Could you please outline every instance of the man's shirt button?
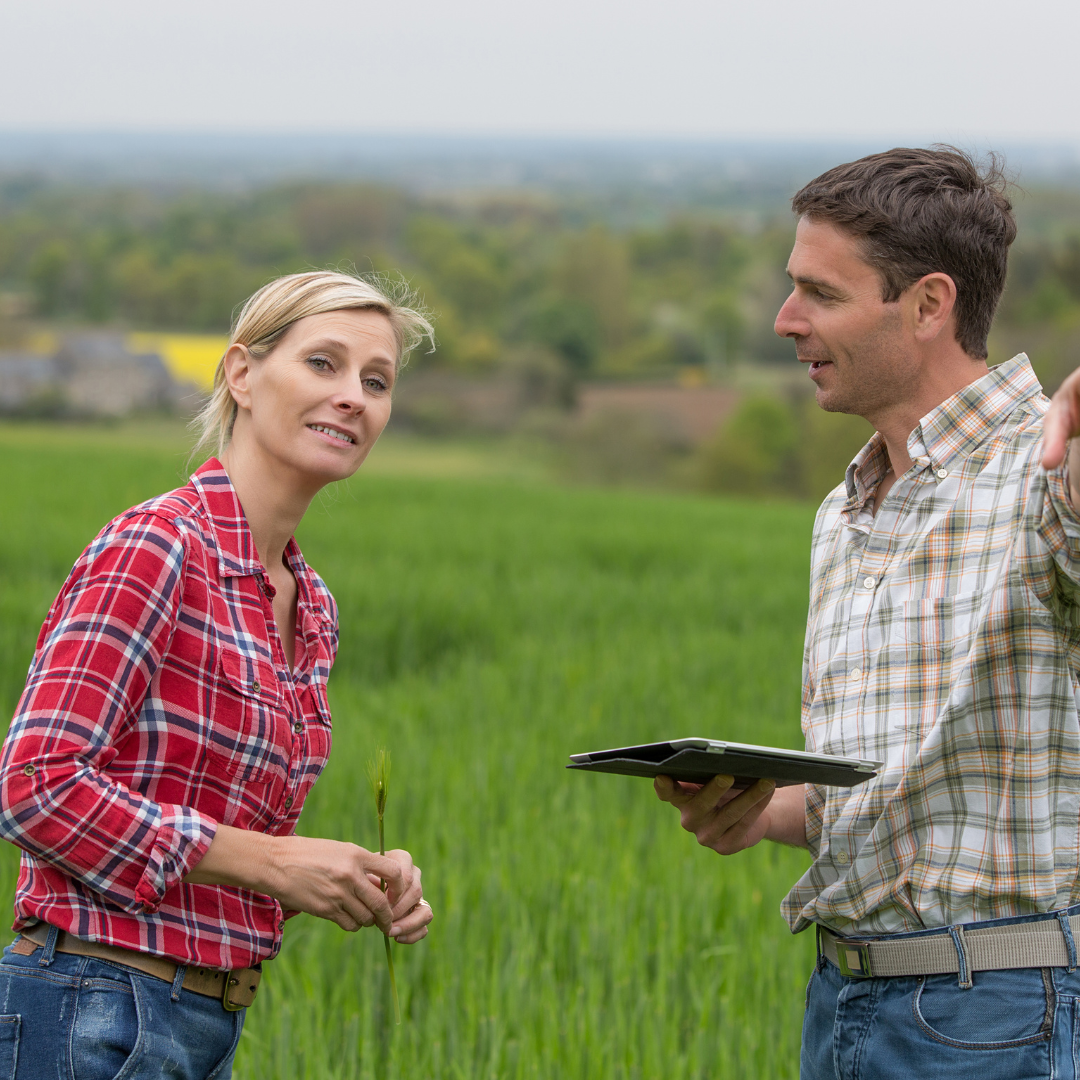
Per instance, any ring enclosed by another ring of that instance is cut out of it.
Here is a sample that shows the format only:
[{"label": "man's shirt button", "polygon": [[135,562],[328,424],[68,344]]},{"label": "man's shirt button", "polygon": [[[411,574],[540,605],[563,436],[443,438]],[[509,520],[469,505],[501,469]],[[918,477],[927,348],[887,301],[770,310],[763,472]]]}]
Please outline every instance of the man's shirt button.
[{"label": "man's shirt button", "polygon": [[851,669],[849,673],[849,678],[854,680],[860,678],[862,674],[860,667],[856,667]]},{"label": "man's shirt button", "polygon": [[947,469],[943,468],[939,468],[936,472],[936,476],[940,479],[945,479],[949,475]]},{"label": "man's shirt button", "polygon": [[871,590],[875,587],[876,579],[872,576],[866,576],[863,580],[863,584],[866,589]]},{"label": "man's shirt button", "polygon": [[837,863],[843,865],[847,865],[849,857],[847,851],[840,849],[842,850],[837,851],[835,858]]}]

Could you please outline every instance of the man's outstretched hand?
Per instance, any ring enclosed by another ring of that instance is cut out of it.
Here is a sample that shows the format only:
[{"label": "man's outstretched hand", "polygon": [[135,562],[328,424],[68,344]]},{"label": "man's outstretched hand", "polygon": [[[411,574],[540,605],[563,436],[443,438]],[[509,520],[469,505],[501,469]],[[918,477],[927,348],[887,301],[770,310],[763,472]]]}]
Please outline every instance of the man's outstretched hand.
[{"label": "man's outstretched hand", "polygon": [[1063,382],[1051,400],[1050,406],[1044,418],[1043,450],[1042,465],[1047,470],[1055,469],[1064,462],[1070,438],[1080,435],[1080,369],[1077,369]]}]

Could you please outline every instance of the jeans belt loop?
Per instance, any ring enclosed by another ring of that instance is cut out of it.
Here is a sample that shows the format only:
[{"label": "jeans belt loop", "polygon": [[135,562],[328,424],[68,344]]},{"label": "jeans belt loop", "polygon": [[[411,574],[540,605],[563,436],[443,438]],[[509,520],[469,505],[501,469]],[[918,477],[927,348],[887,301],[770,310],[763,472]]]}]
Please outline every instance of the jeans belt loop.
[{"label": "jeans belt loop", "polygon": [[49,967],[53,961],[59,936],[59,930],[54,926],[50,925],[41,956],[38,961],[40,967],[45,968]]},{"label": "jeans belt loop", "polygon": [[1063,910],[1058,910],[1056,914],[1066,945],[1068,956],[1068,965],[1066,969],[1070,974],[1077,969],[1077,954],[1075,942],[1068,914]]},{"label": "jeans belt loop", "polygon": [[958,984],[961,989],[969,989],[973,987],[970,959],[962,925],[957,924],[949,928],[949,932],[952,937],[954,945],[957,951],[959,968],[958,977]]},{"label": "jeans belt loop", "polygon": [[176,973],[172,982],[170,998],[174,1003],[179,1001],[183,985],[187,970],[187,966],[177,964]]}]

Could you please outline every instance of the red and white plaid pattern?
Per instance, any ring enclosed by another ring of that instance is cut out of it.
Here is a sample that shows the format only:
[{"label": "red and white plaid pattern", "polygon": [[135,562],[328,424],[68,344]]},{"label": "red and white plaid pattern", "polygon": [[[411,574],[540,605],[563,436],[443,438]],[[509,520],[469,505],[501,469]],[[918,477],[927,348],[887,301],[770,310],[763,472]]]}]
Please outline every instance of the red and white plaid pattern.
[{"label": "red and white plaid pattern", "polygon": [[291,674],[274,623],[269,585],[231,481],[213,458],[183,487],[123,513],[106,526],[78,560],[42,626],[26,685],[0,757],[0,834],[23,849],[15,906],[15,930],[38,918],[84,939],[145,951],[201,966],[224,969],[251,965],[278,953],[285,918],[277,901],[236,888],[181,883],[207,849],[219,823],[279,835],[292,833],[307,794],[326,763],[332,738],[325,684],[337,649],[337,611],[331,595],[291,541],[285,553],[299,586],[296,667]]},{"label": "red and white plaid pattern", "polygon": [[1063,471],[1040,468],[1042,421],[1048,403],[1023,353],[956,394],[925,417],[907,440],[913,468],[899,478],[874,516],[868,511],[870,497],[889,466],[881,435],[872,437],[818,513],[813,536],[809,619],[804,657],[802,718],[807,749],[884,760],[881,776],[854,789],[808,787],[807,830],[815,861],[786,898],[782,910],[795,932],[815,921],[846,935],[889,933],[1050,911],[1079,901],[1080,835],[1080,518],[1069,503]]}]

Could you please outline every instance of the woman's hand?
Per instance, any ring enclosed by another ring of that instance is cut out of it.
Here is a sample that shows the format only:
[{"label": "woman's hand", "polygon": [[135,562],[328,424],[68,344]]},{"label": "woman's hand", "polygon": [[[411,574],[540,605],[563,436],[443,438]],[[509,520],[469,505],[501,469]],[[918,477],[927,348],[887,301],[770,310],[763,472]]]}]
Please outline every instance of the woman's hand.
[{"label": "woman's hand", "polygon": [[[353,844],[299,836],[275,836],[221,825],[203,859],[184,877],[188,884],[217,884],[246,888],[276,898],[285,910],[302,911],[333,922],[348,932],[375,925],[391,938],[410,944],[423,939],[433,915],[430,908],[422,898],[421,874],[406,851],[392,851],[384,857]],[[385,893],[380,886],[380,880],[386,883]]]}]

